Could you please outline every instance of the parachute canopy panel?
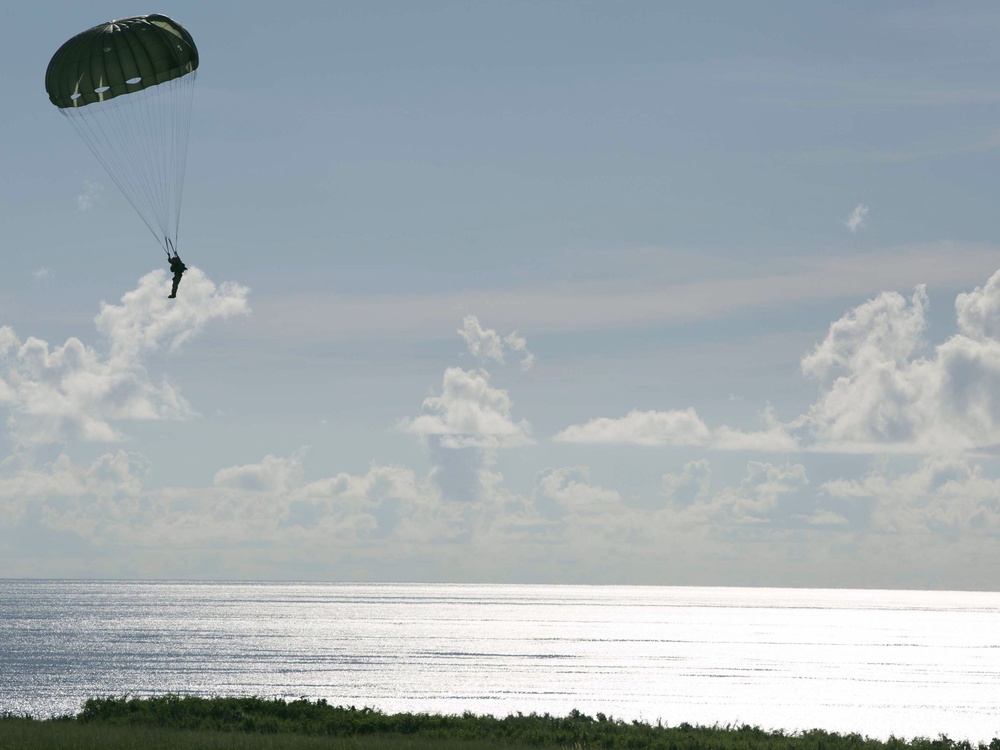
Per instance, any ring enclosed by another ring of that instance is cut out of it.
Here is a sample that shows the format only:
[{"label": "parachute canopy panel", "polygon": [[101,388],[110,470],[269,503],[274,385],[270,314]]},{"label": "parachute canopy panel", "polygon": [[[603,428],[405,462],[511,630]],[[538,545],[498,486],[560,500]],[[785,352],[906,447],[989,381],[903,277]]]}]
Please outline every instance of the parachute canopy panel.
[{"label": "parachute canopy panel", "polygon": [[179,24],[161,13],[114,20],[94,27],[71,38],[60,47],[50,61],[45,78],[46,89],[53,104],[60,108],[75,108],[136,92],[188,75],[197,69],[199,60],[197,48],[190,34]]}]

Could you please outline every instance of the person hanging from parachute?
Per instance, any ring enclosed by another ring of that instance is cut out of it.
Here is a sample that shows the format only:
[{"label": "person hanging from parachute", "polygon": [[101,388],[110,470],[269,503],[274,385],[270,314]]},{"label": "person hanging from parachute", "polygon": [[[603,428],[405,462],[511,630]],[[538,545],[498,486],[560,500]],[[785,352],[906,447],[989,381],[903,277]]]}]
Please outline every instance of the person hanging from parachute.
[{"label": "person hanging from parachute", "polygon": [[179,257],[175,249],[172,258],[168,250],[168,260],[170,269],[173,275],[171,292],[168,298],[172,299],[176,298],[178,287],[184,273],[188,268]]},{"label": "person hanging from parachute", "polygon": [[176,250],[194,83],[199,65],[199,53],[189,32],[176,21],[160,13],[112,20],[86,30],[66,41],[50,60],[44,81],[50,100],[70,122],[165,250],[173,277],[170,298],[175,298],[181,278],[186,269]]}]

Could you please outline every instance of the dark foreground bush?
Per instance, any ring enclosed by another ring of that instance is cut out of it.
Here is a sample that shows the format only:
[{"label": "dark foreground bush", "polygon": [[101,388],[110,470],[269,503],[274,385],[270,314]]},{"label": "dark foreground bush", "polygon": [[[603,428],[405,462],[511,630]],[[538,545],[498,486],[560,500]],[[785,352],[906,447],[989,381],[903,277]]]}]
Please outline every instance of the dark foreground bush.
[{"label": "dark foreground bush", "polygon": [[[685,724],[673,727],[615,720],[598,713],[596,718],[574,711],[564,718],[546,715],[513,715],[501,718],[474,715],[386,714],[374,709],[332,706],[323,700],[313,702],[303,699],[290,702],[257,698],[206,698],[172,695],[138,699],[108,697],[88,700],[75,720],[83,724],[93,724],[267,734],[296,734],[333,737],[400,736],[429,740],[578,749],[656,748],[674,750],[973,750],[971,744],[946,738],[878,741],[856,734],[842,735],[816,730],[800,733],[770,732],[746,725],[737,727],[697,727]],[[1000,750],[1000,738],[987,745],[980,744],[976,750]]]}]

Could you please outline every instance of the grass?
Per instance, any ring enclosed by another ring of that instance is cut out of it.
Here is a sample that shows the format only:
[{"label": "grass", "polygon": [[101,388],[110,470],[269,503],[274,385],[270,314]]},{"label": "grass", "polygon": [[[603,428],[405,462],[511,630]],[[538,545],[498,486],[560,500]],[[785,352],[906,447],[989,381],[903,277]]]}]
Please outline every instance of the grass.
[{"label": "grass", "polygon": [[371,709],[333,706],[323,701],[289,701],[254,698],[209,698],[169,696],[139,699],[109,697],[88,700],[78,715],[43,720],[8,715],[0,717],[0,750],[44,750],[70,748],[77,750],[305,750],[316,748],[352,750],[431,750],[492,750],[496,748],[556,750],[635,750],[642,748],[669,750],[1000,750],[1000,738],[977,746],[947,738],[879,741],[856,734],[843,735],[817,730],[802,733],[768,732],[752,726],[704,727],[683,724],[673,727],[610,719],[602,714],[591,717],[575,711],[564,717],[516,714],[502,718],[475,715],[387,714]]}]

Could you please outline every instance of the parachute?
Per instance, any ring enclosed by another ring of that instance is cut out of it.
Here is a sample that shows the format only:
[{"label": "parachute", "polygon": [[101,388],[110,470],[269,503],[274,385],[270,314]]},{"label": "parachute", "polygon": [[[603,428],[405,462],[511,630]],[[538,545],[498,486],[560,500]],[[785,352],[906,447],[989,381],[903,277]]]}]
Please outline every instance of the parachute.
[{"label": "parachute", "polygon": [[45,85],[51,102],[69,120],[169,256],[176,251],[192,101],[199,56],[191,35],[178,23],[164,15],[152,14],[114,20],[94,27],[69,39],[56,51],[46,70]]}]

